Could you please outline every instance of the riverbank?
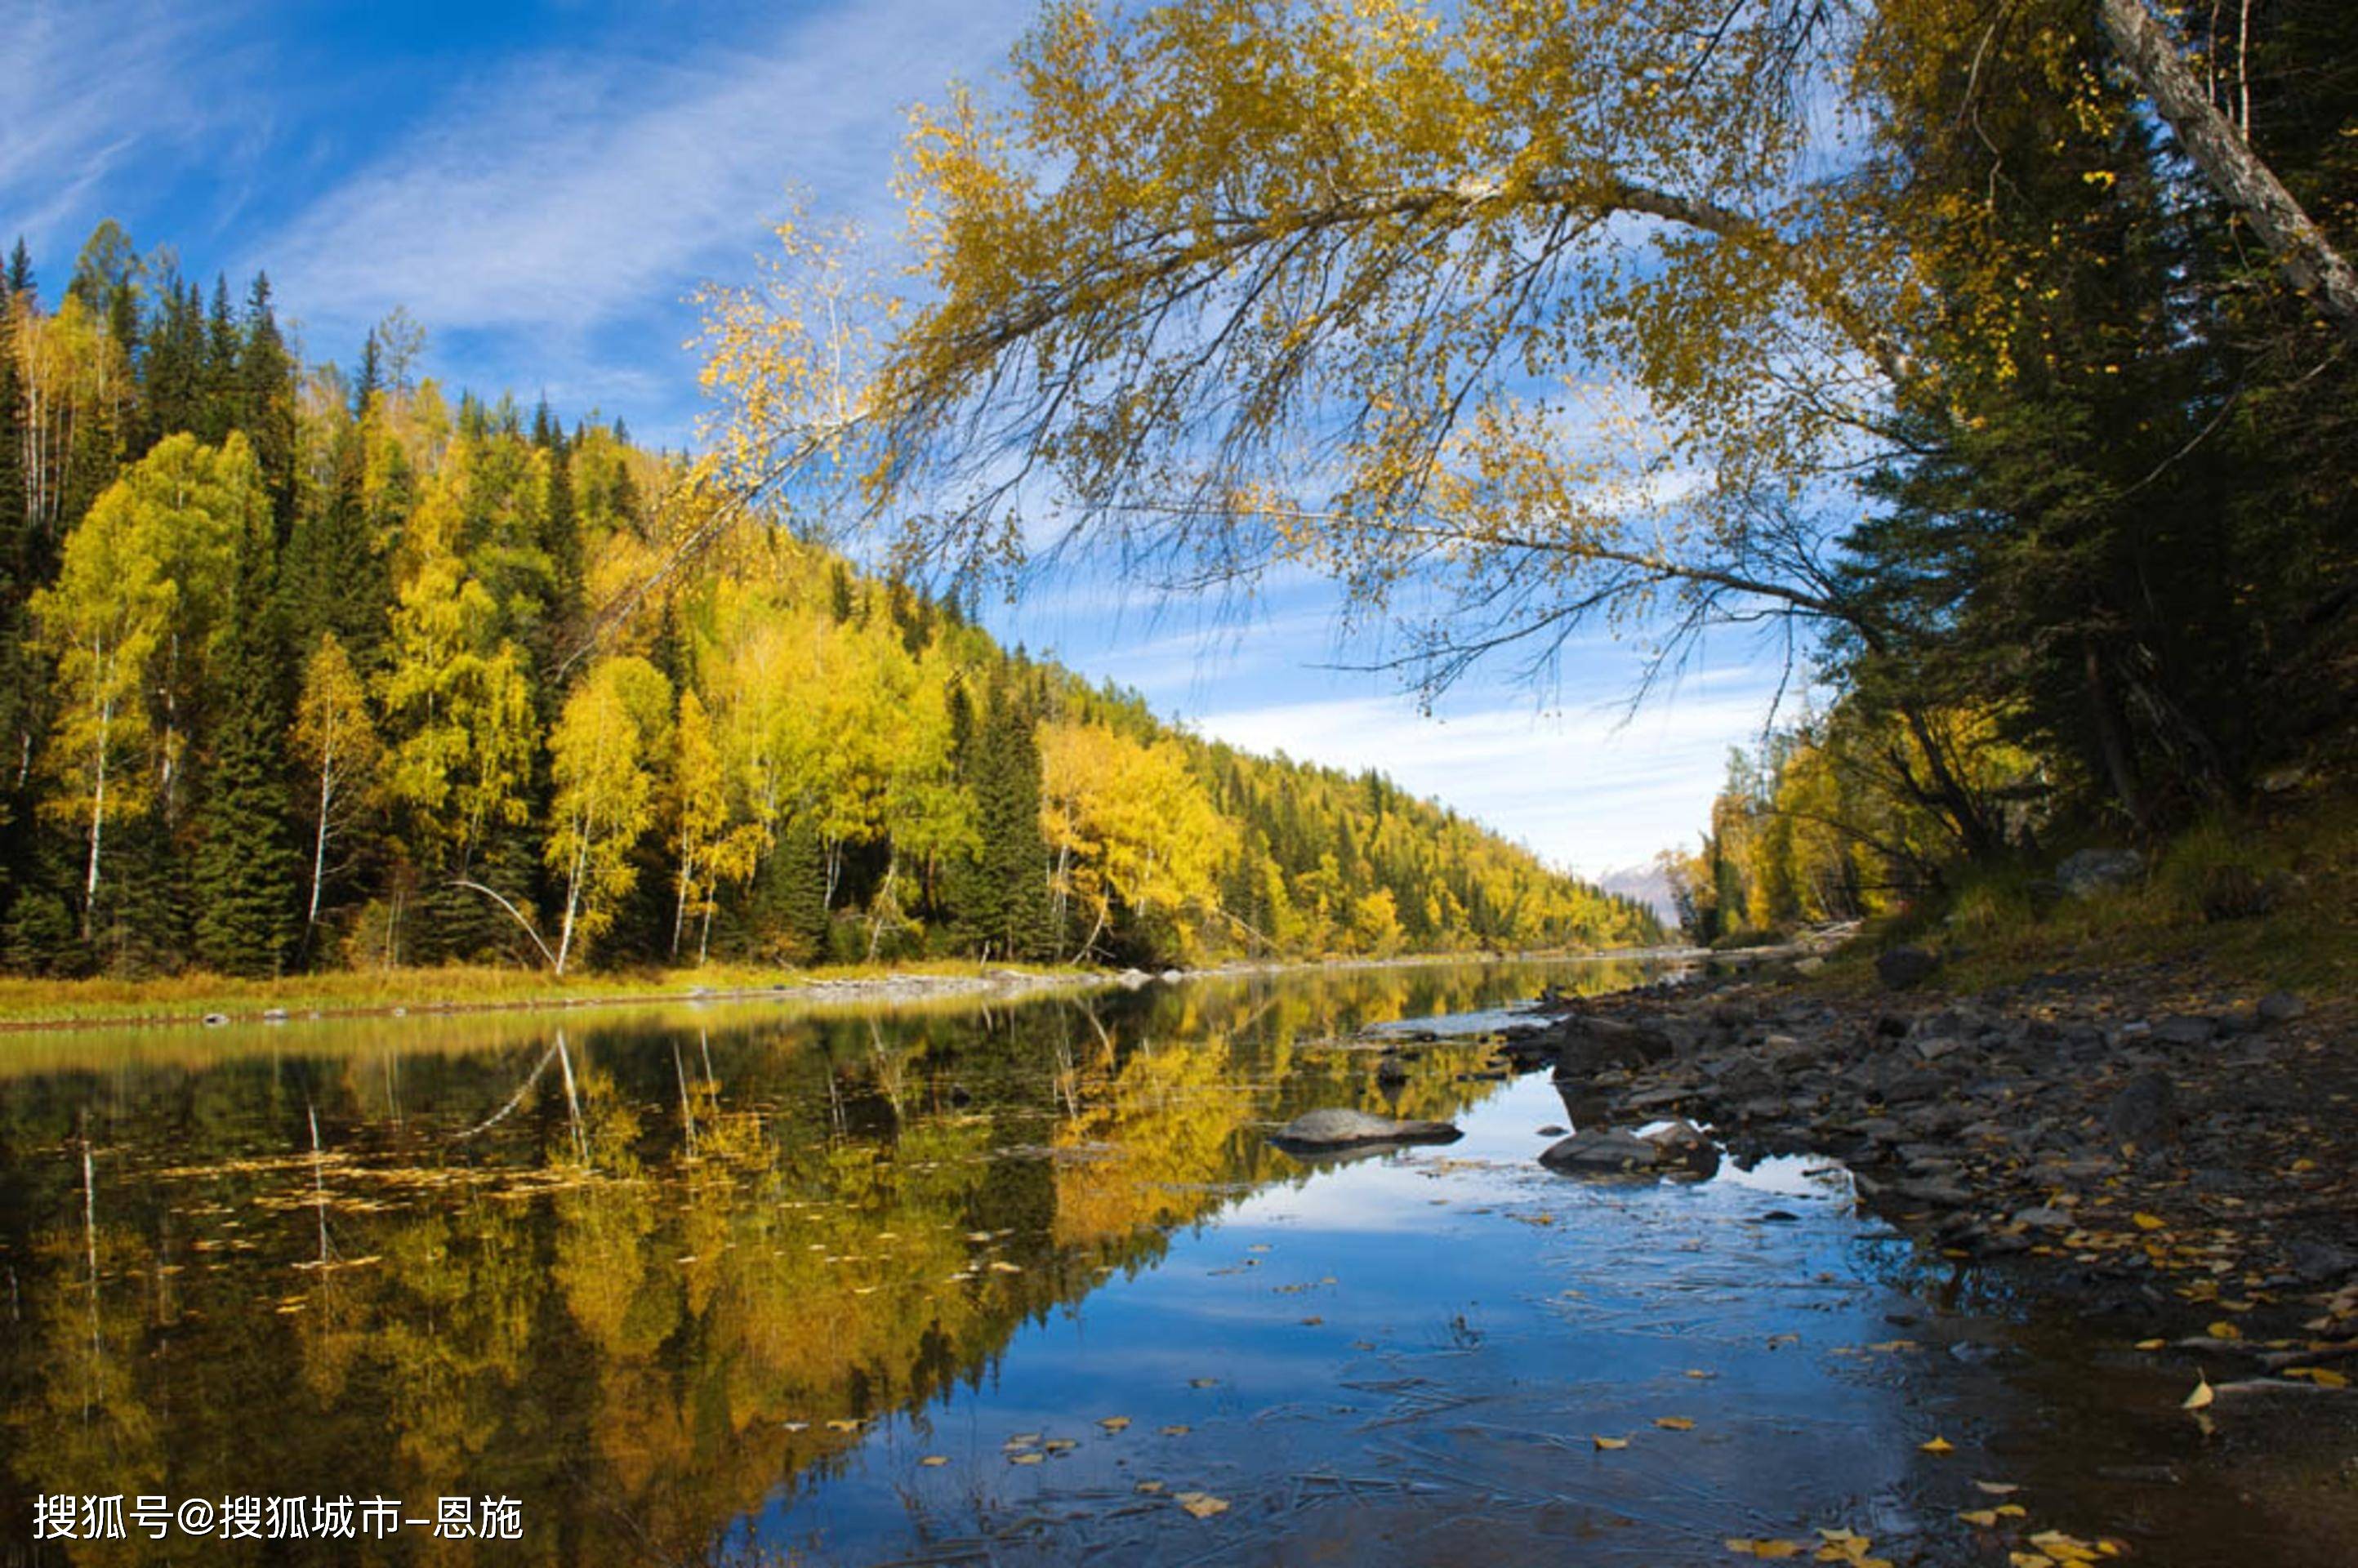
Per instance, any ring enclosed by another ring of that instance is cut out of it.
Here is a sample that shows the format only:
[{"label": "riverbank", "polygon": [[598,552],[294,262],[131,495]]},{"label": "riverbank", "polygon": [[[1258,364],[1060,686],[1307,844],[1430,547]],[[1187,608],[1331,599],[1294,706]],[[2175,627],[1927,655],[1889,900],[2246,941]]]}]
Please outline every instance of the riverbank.
[{"label": "riverbank", "polygon": [[[1571,1003],[1547,1030],[1509,1044],[1522,1064],[1551,1063],[1575,1127],[1633,1129],[1675,1118],[1708,1125],[1737,1162],[1792,1152],[1843,1162],[1867,1204],[1935,1254],[2021,1271],[2031,1289],[2065,1295],[2115,1331],[2123,1349],[2180,1365],[2193,1413],[2209,1422],[2241,1407],[2288,1404],[2349,1426],[2358,1418],[2358,1064],[2348,1048],[2358,1017],[2351,998],[2223,988],[2199,964],[2160,959],[2104,971],[2053,970],[1965,995],[1895,989],[1863,995],[1779,979],[1714,979]],[[1681,1150],[1673,1139],[1661,1147],[1661,1168],[1673,1169]]]},{"label": "riverbank", "polygon": [[512,968],[460,967],[308,975],[258,982],[204,973],[133,980],[0,979],[0,1033],[46,1029],[285,1022],[296,1018],[367,1017],[644,1005],[679,1001],[756,1000],[789,996],[838,1000],[902,1001],[956,996],[1013,997],[1050,989],[1084,989],[1202,976],[1271,975],[1323,968],[1356,968],[1531,957],[1648,961],[1701,957],[1687,949],[1632,950],[1585,954],[1447,954],[1235,962],[1199,970],[1149,971],[1066,965],[1011,965],[951,961],[806,969],[723,967],[651,972],[596,973],[562,979]]}]

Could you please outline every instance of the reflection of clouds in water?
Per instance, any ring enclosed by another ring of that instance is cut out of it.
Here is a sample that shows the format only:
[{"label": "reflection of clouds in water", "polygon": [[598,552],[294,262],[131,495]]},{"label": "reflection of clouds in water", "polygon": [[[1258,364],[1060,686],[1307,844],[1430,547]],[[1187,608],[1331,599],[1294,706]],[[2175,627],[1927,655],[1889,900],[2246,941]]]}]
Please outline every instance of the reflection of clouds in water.
[{"label": "reflection of clouds in water", "polygon": [[1818,1156],[1772,1156],[1762,1159],[1748,1171],[1740,1169],[1732,1162],[1724,1162],[1717,1180],[1720,1184],[1758,1193],[1813,1199],[1850,1199],[1855,1191],[1848,1171]]}]

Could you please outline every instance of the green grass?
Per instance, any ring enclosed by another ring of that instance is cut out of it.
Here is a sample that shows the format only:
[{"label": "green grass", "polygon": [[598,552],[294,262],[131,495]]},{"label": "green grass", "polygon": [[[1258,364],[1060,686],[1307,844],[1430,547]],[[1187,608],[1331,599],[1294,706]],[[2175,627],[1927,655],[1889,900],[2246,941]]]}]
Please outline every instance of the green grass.
[{"label": "green grass", "polygon": [[[139,979],[45,979],[0,978],[0,1027],[187,1020],[212,1013],[248,1018],[275,1008],[298,1012],[348,1013],[377,1011],[395,1007],[480,1009],[684,997],[697,991],[727,992],[800,988],[815,981],[914,974],[968,978],[1011,966],[947,959],[915,965],[854,965],[812,969],[730,966],[588,973],[559,979],[514,968],[462,966],[301,975],[273,980],[250,980],[203,973]],[[1013,966],[1032,972],[1078,975],[1084,971],[1065,966]]]},{"label": "green grass", "polygon": [[[1935,985],[1956,991],[1988,989],[2058,969],[2102,969],[2159,962],[2186,966],[2223,986],[2253,989],[2288,989],[2319,998],[2358,997],[2358,797],[2337,792],[2266,815],[2215,814],[2172,838],[2149,857],[2147,874],[2126,887],[2084,898],[2056,900],[2034,868],[2009,868],[1979,874],[1961,883],[1942,907],[1878,924],[1819,978],[1825,988],[1855,992],[1874,989],[1873,954],[1885,946],[1909,941],[1941,951],[1947,961]],[[2244,873],[2274,886],[2274,905],[2264,914],[2217,920],[2205,918],[2205,894]]]}]

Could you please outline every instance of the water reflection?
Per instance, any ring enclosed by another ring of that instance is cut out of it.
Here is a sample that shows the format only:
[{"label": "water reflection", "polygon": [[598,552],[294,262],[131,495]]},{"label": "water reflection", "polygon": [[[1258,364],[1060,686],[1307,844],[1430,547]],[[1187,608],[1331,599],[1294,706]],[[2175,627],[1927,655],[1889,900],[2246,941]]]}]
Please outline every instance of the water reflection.
[{"label": "water reflection", "polygon": [[[1228,981],[993,1010],[787,1017],[770,1008],[703,1007],[690,1014],[382,1020],[166,1037],[35,1038],[0,1087],[0,1256],[7,1283],[5,1515],[12,1536],[32,1519],[34,1494],[517,1496],[527,1539],[501,1561],[702,1556],[775,1493],[823,1480],[876,1418],[984,1379],[1016,1328],[1158,1257],[1169,1235],[1269,1178],[1282,1161],[1249,1130],[1257,1120],[1359,1095],[1364,1059],[1305,1047],[1387,1017],[1461,1009],[1536,988],[1537,973],[1437,967]],[[1453,1115],[1487,1085],[1460,1079],[1485,1054],[1472,1045],[1429,1054],[1397,1097],[1411,1115]],[[91,1562],[140,1554],[137,1541],[82,1546]],[[466,1550],[406,1536],[388,1544],[430,1556]],[[1595,966],[1594,985],[1628,984],[1615,966]]]},{"label": "water reflection", "polygon": [[[1543,1074],[1501,1084],[1482,1039],[1449,1033],[1405,1052],[1406,1081],[1378,1083],[1379,1052],[1347,1046],[1368,1024],[1490,1009],[1542,985],[1612,989],[1641,978],[1631,967],[1501,965],[1237,978],[1001,1007],[795,1012],[763,1005],[369,1022],[181,1034],[40,1039],[0,1079],[0,1249],[10,1331],[0,1352],[0,1532],[8,1562],[328,1561],[554,1563],[1072,1561],[1717,1563],[1725,1539],[1849,1525],[1926,1562],[1970,1558],[1954,1517],[1975,1474],[2039,1483],[2039,1524],[2097,1530],[2086,1501],[2109,1496],[2071,1451],[2179,1462],[2158,1425],[2090,1443],[2047,1433],[2048,1412],[2089,1399],[2084,1336],[1962,1314],[1952,1267],[1856,1218],[1842,1173],[1785,1161],[1691,1184],[1585,1187],[1532,1162],[1564,1108]],[[374,1541],[28,1541],[37,1495],[394,1497],[415,1518],[442,1496],[515,1498],[521,1541],[441,1541],[419,1528]],[[1460,1144],[1313,1167],[1268,1146],[1265,1126],[1324,1104],[1462,1121]],[[2226,1525],[2186,1504],[2157,1514],[2200,1561]],[[2277,1553],[2243,1534],[2243,1562],[2327,1561]],[[1961,1445],[1953,1463],[1917,1452],[1936,1430]],[[2010,1359],[1952,1357],[1964,1341],[2005,1346]]]}]

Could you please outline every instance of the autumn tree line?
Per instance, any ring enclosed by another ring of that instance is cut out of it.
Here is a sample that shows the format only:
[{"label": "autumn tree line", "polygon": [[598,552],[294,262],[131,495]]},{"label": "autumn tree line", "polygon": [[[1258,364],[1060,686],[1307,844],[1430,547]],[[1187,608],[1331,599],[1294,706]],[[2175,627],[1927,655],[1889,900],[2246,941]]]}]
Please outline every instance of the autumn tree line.
[{"label": "autumn tree line", "polygon": [[[836,464],[904,551],[965,565],[1020,557],[1023,523],[1044,514],[1163,581],[1241,583],[1305,570],[1344,584],[1407,682],[1429,697],[1478,665],[1549,681],[1575,641],[1608,630],[1645,648],[1645,691],[1739,648],[1782,676],[1784,733],[1739,765],[1700,852],[1675,864],[1700,935],[1933,901],[1986,868],[2034,869],[2081,843],[2161,842],[2191,822],[2244,809],[2266,778],[2347,778],[2358,687],[2358,11],[2343,0],[2165,6],[2157,0],[1185,0],[1141,9],[1053,0],[993,90],[950,92],[915,115],[902,180],[919,287],[879,286],[892,304],[856,395],[830,399],[805,308],[749,289],[729,303],[715,365],[737,403],[735,457],[753,485]],[[831,276],[790,229],[785,267],[814,287]],[[849,438],[830,409],[871,411]]]},{"label": "autumn tree line", "polygon": [[928,955],[1101,961],[1613,944],[1654,935],[1651,919],[1385,781],[1248,755],[1161,725],[1139,699],[999,646],[959,609],[756,519],[679,571],[672,535],[701,517],[684,460],[634,447],[621,424],[446,394],[415,373],[422,333],[398,313],[367,339],[354,369],[305,364],[279,328],[267,280],[207,292],[106,223],[46,300],[22,243],[10,262],[0,332],[0,727],[6,734],[0,950],[19,973],[233,972],[493,960],[544,967],[876,959]]}]

